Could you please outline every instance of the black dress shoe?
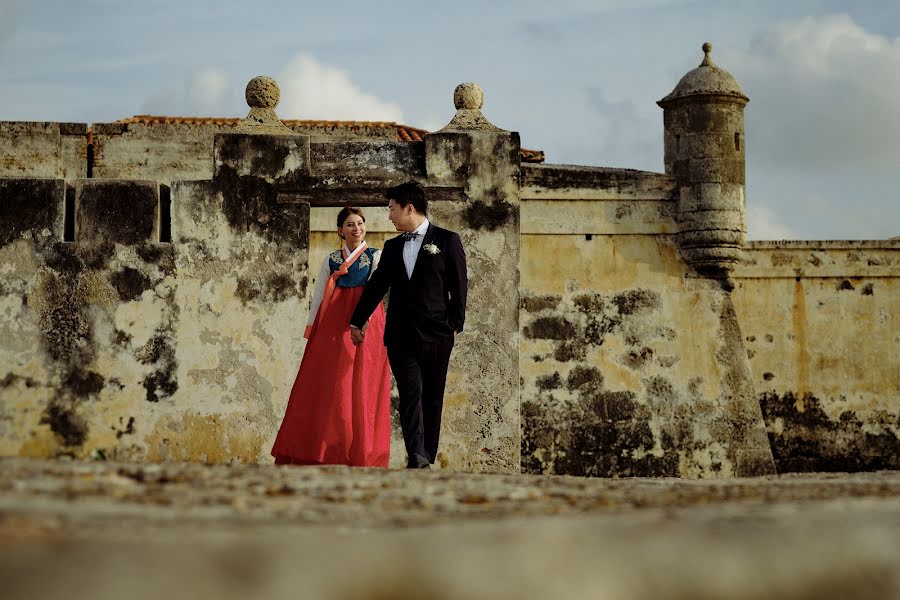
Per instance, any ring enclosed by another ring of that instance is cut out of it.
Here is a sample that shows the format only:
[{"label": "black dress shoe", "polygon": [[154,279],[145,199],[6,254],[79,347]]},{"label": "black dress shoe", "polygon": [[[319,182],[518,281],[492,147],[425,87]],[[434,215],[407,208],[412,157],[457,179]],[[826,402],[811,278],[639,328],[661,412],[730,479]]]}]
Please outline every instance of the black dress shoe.
[{"label": "black dress shoe", "polygon": [[429,458],[416,454],[408,459],[407,468],[420,469],[430,469],[430,463]]}]

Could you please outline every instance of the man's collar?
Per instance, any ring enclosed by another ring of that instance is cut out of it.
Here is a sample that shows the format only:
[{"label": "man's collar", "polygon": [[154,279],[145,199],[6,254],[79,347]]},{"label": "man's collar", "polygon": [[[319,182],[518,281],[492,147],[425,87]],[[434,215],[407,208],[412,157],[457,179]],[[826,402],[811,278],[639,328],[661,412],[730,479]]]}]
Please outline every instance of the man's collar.
[{"label": "man's collar", "polygon": [[429,224],[429,220],[426,218],[413,232],[423,236],[424,236],[428,228]]}]

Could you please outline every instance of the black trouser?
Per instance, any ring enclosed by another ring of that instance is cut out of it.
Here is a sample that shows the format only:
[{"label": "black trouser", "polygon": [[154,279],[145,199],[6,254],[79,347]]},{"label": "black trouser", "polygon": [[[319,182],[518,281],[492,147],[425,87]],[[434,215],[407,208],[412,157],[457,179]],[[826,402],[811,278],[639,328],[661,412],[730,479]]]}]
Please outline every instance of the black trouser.
[{"label": "black trouser", "polygon": [[443,397],[449,360],[454,343],[453,336],[433,342],[414,341],[407,345],[393,344],[387,347],[388,357],[399,390],[399,415],[409,463],[414,463],[415,454],[427,458],[431,464],[435,462],[439,442]]}]

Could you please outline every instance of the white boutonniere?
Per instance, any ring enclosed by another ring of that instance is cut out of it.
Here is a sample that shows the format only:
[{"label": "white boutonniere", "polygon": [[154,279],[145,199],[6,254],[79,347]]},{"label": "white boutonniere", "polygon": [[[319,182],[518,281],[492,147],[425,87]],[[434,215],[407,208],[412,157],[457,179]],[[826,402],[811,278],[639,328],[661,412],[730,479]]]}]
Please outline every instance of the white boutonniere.
[{"label": "white boutonniere", "polygon": [[440,254],[440,250],[434,243],[430,243],[423,246],[424,251],[432,255]]}]

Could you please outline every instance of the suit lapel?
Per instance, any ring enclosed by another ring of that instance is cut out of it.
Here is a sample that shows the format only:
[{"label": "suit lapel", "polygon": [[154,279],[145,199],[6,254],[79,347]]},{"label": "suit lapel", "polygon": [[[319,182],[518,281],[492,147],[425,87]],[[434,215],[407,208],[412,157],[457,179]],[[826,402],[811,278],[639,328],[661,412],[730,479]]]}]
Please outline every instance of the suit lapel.
[{"label": "suit lapel", "polygon": [[432,243],[434,235],[434,226],[430,221],[424,236],[423,240],[416,257],[416,261],[413,268],[412,277],[410,277],[410,282],[415,277],[418,271],[418,264],[425,251],[425,245]]},{"label": "suit lapel", "polygon": [[404,261],[404,247],[405,241],[399,236],[393,239],[397,240],[396,246],[397,250],[395,251],[396,256],[395,260],[401,277],[401,281],[408,282],[409,278],[406,272],[406,269]]}]

